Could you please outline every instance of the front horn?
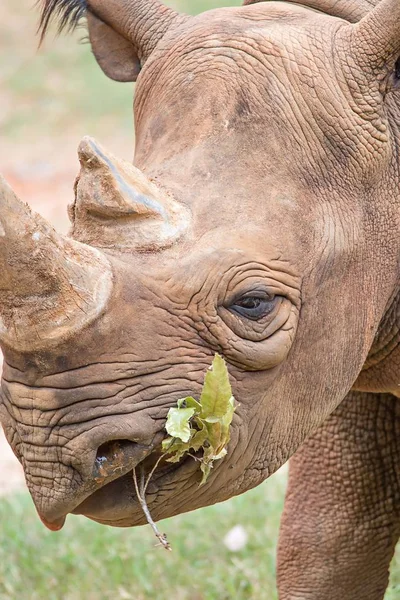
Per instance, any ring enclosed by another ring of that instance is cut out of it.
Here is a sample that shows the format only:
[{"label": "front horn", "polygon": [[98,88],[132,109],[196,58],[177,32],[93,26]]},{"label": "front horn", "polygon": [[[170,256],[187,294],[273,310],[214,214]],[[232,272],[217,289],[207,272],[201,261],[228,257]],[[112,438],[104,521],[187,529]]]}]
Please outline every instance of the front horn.
[{"label": "front horn", "polygon": [[147,178],[145,174],[131,164],[112,155],[91,138],[85,136],[78,149],[81,170],[75,186],[75,203],[68,208],[72,225],[71,236],[76,240],[98,248],[124,252],[141,251],[156,251],[170,247],[187,233],[191,220],[191,214],[189,209]]},{"label": "front horn", "polygon": [[40,216],[32,212],[27,205],[19,200],[4,179],[0,175],[0,344],[5,348],[21,352],[43,350],[55,343],[60,343],[98,318],[106,308],[112,289],[112,272],[109,262],[101,252],[76,241],[62,237]]}]

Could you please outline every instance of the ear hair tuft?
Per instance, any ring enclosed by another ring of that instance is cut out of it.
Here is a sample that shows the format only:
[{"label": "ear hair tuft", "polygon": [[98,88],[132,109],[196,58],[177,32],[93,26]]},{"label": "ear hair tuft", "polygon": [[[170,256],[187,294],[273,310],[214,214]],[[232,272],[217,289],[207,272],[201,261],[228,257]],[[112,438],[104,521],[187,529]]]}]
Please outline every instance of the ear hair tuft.
[{"label": "ear hair tuft", "polygon": [[54,20],[58,20],[58,32],[60,33],[64,30],[73,31],[79,24],[82,18],[84,17],[88,7],[86,0],[38,0],[38,4],[42,5],[40,20],[38,30],[40,34],[40,42],[42,42],[46,34],[50,24]]}]

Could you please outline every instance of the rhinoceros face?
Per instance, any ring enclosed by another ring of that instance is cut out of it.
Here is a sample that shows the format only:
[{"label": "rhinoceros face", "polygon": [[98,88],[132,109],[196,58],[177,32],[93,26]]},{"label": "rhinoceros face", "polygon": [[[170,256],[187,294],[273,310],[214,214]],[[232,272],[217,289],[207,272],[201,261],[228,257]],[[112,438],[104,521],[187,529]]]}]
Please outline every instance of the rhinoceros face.
[{"label": "rhinoceros face", "polygon": [[[60,528],[67,513],[74,512],[111,525],[135,525],[143,522],[132,480],[132,469],[140,463],[148,473],[157,460],[168,410],[180,398],[198,394],[215,351],[226,358],[238,407],[234,417],[228,455],[215,467],[206,485],[199,489],[199,466],[191,459],[158,468],[148,491],[149,506],[156,520],[219,501],[257,485],[285,461],[342,400],[362,368],[397,280],[398,232],[388,226],[396,208],[392,204],[396,167],[389,116],[392,105],[384,99],[400,49],[400,31],[392,32],[393,11],[400,11],[396,0],[388,12],[376,10],[355,26],[308,10],[279,3],[211,12],[190,20],[155,4],[156,29],[150,17],[148,32],[143,27],[142,3],[134,3],[127,17],[111,3],[92,2],[88,6],[89,31],[96,56],[106,73],[120,79],[135,79],[142,65],[136,96],[137,168],[115,158],[90,139],[83,140],[79,152],[82,167],[71,212],[71,237],[63,240],[40,217],[32,215],[3,182],[0,198],[0,337],[5,356],[0,413],[8,438],[22,464],[39,514],[51,528]],[[114,49],[109,60],[102,44],[106,41]]]}]

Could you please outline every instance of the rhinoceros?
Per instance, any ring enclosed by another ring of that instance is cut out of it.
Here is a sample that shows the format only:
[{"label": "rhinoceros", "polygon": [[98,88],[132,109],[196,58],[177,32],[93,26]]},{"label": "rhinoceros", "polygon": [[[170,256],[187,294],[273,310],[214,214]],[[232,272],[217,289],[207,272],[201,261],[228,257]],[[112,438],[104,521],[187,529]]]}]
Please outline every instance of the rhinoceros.
[{"label": "rhinoceros", "polygon": [[376,600],[384,598],[390,560],[400,533],[400,459],[399,296],[400,0],[304,0],[303,5],[286,2],[247,2],[245,6],[211,10],[194,17],[183,15],[155,0],[48,0],[43,3],[42,33],[56,14],[64,27],[85,18],[94,55],[105,74],[118,81],[137,81],[135,97],[136,148],[133,164],[116,158],[91,138],[84,138],[79,147],[81,169],[69,213],[72,225],[68,238],[61,235],[17,198],[3,179],[0,194],[0,341],[4,356],[0,414],[7,438],[24,469],[27,483],[40,517],[52,530],[62,528],[67,513],[80,514],[103,524],[126,527],[145,523],[132,482],[132,471],[139,463],[147,473],[158,458],[168,410],[180,398],[199,395],[205,373],[216,352],[225,357],[237,402],[227,457],[216,464],[207,483],[199,488],[200,471],[193,459],[159,466],[148,489],[148,504],[155,520],[225,500],[260,484],[293,456],[278,553],[278,585],[281,600]]}]

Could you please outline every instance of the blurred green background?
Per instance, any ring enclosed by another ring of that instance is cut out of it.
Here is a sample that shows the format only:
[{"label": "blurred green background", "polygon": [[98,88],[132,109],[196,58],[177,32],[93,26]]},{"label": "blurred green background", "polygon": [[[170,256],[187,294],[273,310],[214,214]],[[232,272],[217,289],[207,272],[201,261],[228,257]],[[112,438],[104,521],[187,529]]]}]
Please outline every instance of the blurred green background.
[{"label": "blurred green background", "polygon": [[[63,531],[57,534],[49,533],[39,522],[29,496],[24,489],[17,465],[7,458],[6,469],[4,442],[0,441],[0,540],[0,600],[171,600],[222,600],[235,599],[275,600],[275,553],[286,478],[285,469],[251,492],[229,502],[166,521],[160,528],[167,533],[174,550],[171,554],[155,547],[154,538],[148,528],[117,530],[97,525],[83,518],[70,516]],[[89,45],[80,43],[85,31],[78,31],[72,36],[55,37],[51,32],[39,51],[36,38],[37,14],[33,0],[1,0],[0,13],[0,169],[23,199],[47,217],[61,230],[67,230],[66,206],[72,199],[72,185],[78,170],[76,148],[82,136],[89,134],[97,138],[115,153],[129,159],[133,152],[132,85],[115,83],[104,76],[92,56]],[[192,13],[220,6],[241,4],[241,0],[182,0],[166,3]],[[400,598],[400,554],[393,565],[391,585],[384,600]],[[11,491],[10,480],[14,487],[21,487],[20,492]]]},{"label": "blurred green background", "polygon": [[[111,151],[124,158],[132,159],[134,137],[132,112],[133,84],[114,83],[103,74],[92,56],[90,45],[84,42],[86,31],[79,28],[73,35],[56,36],[53,27],[40,49],[36,32],[39,12],[34,0],[0,0],[0,169],[20,196],[53,222],[62,232],[68,228],[65,205],[72,200],[72,185],[78,170],[76,150],[81,138],[88,134],[98,139]],[[242,0],[167,0],[166,4],[191,13],[226,5],[240,5]]]},{"label": "blurred green background", "polygon": [[[14,141],[26,143],[42,135],[63,136],[66,128],[78,137],[82,135],[82,131],[90,131],[95,135],[117,134],[116,129],[132,136],[132,121],[130,108],[132,103],[132,84],[120,84],[108,80],[96,65],[90,50],[90,45],[82,42],[85,37],[85,30],[79,30],[72,36],[63,36],[56,38],[50,33],[44,45],[38,51],[35,36],[38,10],[35,10],[34,0],[2,0],[0,32],[0,74],[6,109],[0,113],[0,124],[2,135],[11,135]],[[241,5],[241,0],[222,1],[218,0],[169,0],[166,4],[193,14],[218,6]]]}]

